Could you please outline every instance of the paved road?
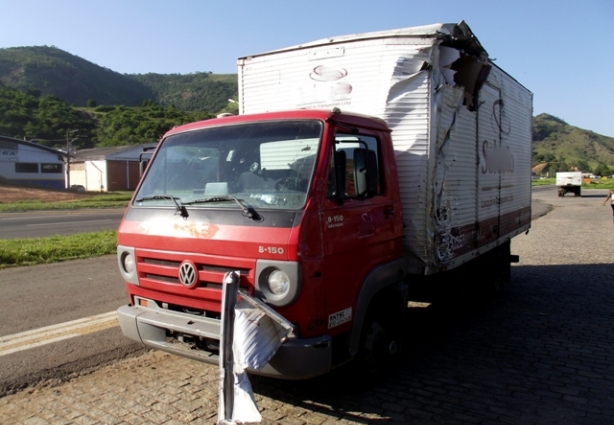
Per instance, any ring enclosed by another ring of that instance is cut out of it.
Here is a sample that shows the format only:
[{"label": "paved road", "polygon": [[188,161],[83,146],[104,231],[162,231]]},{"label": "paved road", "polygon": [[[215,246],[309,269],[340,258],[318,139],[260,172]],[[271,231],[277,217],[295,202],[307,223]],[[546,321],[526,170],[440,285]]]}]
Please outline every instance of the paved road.
[{"label": "paved road", "polygon": [[[5,337],[112,311],[127,302],[123,281],[118,270],[116,257],[112,255],[94,259],[69,261],[47,265],[41,265],[0,270],[0,395],[39,380],[56,380],[114,361],[127,355],[143,351],[141,346],[125,338],[115,323],[108,323],[104,331],[86,334],[84,329],[77,330],[80,336],[41,346],[37,348],[5,354],[4,348],[14,346],[13,341],[3,342]],[[35,343],[45,338],[57,336],[38,333],[27,342]]]},{"label": "paved road", "polygon": [[[614,310],[612,306],[614,291],[611,241],[614,236],[610,208],[601,206],[603,192],[580,197],[557,198],[555,191],[542,190],[533,196],[555,206],[550,213],[534,222],[530,233],[514,239],[513,252],[521,256],[521,263],[512,268],[513,283],[495,300],[479,300],[469,297],[450,304],[411,307],[407,323],[409,345],[398,371],[372,387],[346,382],[344,374],[336,373],[305,382],[290,382],[251,377],[257,402],[266,423],[295,424],[484,424],[614,424]],[[0,416],[4,423],[49,424],[215,424],[217,408],[217,368],[157,352],[148,352],[142,356],[126,359],[60,385],[27,390],[0,399]]]},{"label": "paved road", "polygon": [[0,239],[43,237],[57,235],[66,235],[104,230],[117,230],[125,208],[110,208],[108,209],[92,209],[49,211],[40,211],[22,212],[0,213]]}]

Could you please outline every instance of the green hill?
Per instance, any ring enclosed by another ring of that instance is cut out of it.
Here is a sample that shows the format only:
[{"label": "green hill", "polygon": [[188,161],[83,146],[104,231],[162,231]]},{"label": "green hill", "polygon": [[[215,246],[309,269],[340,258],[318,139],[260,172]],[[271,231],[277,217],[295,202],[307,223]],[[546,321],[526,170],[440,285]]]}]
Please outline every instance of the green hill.
[{"label": "green hill", "polygon": [[140,106],[145,101],[151,100],[162,106],[173,106],[183,110],[216,113],[228,106],[228,99],[237,97],[237,78],[236,74],[224,75],[217,75],[205,72],[185,75],[141,74],[136,75],[120,74],[54,47],[38,46],[0,49],[0,80],[6,87],[43,96],[51,95],[75,106],[98,105],[111,105]]},{"label": "green hill", "polygon": [[70,134],[71,146],[76,149],[81,149],[102,146],[123,146],[129,144],[143,144],[157,141],[166,131],[175,126],[189,122],[211,118],[215,115],[201,111],[184,111],[173,106],[163,107],[152,101],[145,101],[142,106],[136,107],[116,106],[74,107],[53,96],[40,96],[8,88],[0,82],[0,135],[33,141],[46,146],[64,148]]},{"label": "green hill", "polygon": [[[39,46],[0,49],[0,134],[21,138],[61,139],[69,129],[80,129],[83,138],[78,143],[84,146],[150,142],[171,126],[190,120],[207,118],[223,111],[236,109],[236,105],[227,103],[229,98],[238,98],[237,74],[214,74],[207,72],[187,74],[120,74],[54,47]],[[614,171],[614,139],[570,125],[561,119],[547,114],[541,114],[533,118],[533,164],[542,172],[553,172],[573,169],[605,175],[608,167]]]},{"label": "green hill", "polygon": [[0,82],[10,88],[39,94],[43,96],[51,95],[77,106],[85,106],[90,99],[99,104],[137,106],[147,99],[153,99],[154,95],[152,90],[145,85],[135,80],[54,47],[41,46],[39,47],[21,47],[0,49]]},{"label": "green hill", "polygon": [[[597,169],[607,167],[614,170],[614,138],[601,135],[589,130],[586,130],[570,125],[561,119],[547,114],[541,114],[533,118],[533,165],[544,164],[550,165],[541,168],[545,171],[565,171],[575,169],[585,172],[592,172]],[[596,174],[607,174],[598,170]]]},{"label": "green hill", "polygon": [[129,77],[149,88],[154,94],[153,99],[162,106],[173,106],[186,111],[206,111],[212,113],[217,113],[227,107],[229,98],[237,98],[237,74],[213,74],[204,72],[184,75],[176,74],[155,74],[151,73],[145,74],[129,75]]},{"label": "green hill", "polygon": [[67,132],[78,128],[81,138],[74,146],[79,148],[92,147],[92,140],[96,132],[97,120],[95,116],[87,111],[80,110],[53,96],[42,96],[28,92],[11,89],[0,83],[0,135],[35,141],[46,146],[65,145]]}]

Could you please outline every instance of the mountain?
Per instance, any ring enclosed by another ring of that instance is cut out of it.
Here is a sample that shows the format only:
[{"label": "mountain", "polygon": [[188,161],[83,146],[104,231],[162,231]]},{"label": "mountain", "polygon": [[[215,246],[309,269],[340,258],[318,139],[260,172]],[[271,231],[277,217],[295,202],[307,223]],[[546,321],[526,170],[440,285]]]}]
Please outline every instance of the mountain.
[{"label": "mountain", "polygon": [[136,75],[121,74],[93,63],[52,46],[0,48],[0,82],[7,87],[41,96],[51,95],[75,106],[84,106],[88,104],[138,106],[149,100],[164,106],[173,106],[183,110],[216,113],[228,105],[228,99],[237,96],[237,78],[235,74],[219,75],[204,72],[185,75],[140,74]]},{"label": "mountain", "polygon": [[106,68],[101,67],[81,58],[54,47],[41,46],[39,47],[21,47],[0,49],[0,81],[10,88],[37,93],[43,96],[52,95],[70,104],[78,106],[85,106],[88,100],[94,100],[97,104],[114,105],[139,106],[145,99],[153,99],[154,95],[152,90],[144,84]]},{"label": "mountain", "polygon": [[[540,172],[551,171],[565,171],[577,169],[584,172],[591,172],[604,167],[614,168],[614,138],[601,135],[589,130],[586,130],[570,125],[561,119],[548,114],[543,113],[533,118],[533,165],[542,164]],[[606,173],[597,170],[596,174],[606,175]]]},{"label": "mountain", "polygon": [[228,106],[228,99],[232,98],[236,99],[238,95],[237,74],[214,74],[205,72],[182,75],[178,74],[157,74],[151,73],[145,74],[127,75],[132,79],[147,87],[153,92],[155,101],[162,106],[173,106],[186,111],[204,111],[212,113],[216,113]]},{"label": "mountain", "polygon": [[[148,119],[151,136],[141,135],[141,138],[156,137],[160,131],[153,117],[159,114],[152,102],[164,108],[165,126],[218,113],[232,106],[227,99],[238,97],[237,74],[214,74],[207,72],[187,74],[120,74],[52,46],[0,48],[0,128],[6,135],[53,138],[64,137],[67,128],[88,128],[91,144],[110,144],[119,142],[110,137],[105,140],[106,128],[117,128],[118,121],[126,132],[135,133],[129,126],[135,121],[127,115],[132,114],[140,116],[137,121]],[[570,125],[561,119],[547,114],[541,114],[533,118],[533,163],[542,173],[574,169],[604,175],[608,166],[614,171],[614,139]],[[73,111],[55,101],[62,100],[82,111]],[[143,106],[143,110],[126,110],[123,106]],[[18,93],[32,95],[31,99]],[[56,112],[50,114],[49,108]]]}]

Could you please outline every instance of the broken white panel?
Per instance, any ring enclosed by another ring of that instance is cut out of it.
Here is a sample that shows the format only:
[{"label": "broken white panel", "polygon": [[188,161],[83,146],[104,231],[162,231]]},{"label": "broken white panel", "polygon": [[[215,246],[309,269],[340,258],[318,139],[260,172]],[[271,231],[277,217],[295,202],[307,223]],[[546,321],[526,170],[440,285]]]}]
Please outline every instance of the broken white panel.
[{"label": "broken white panel", "polygon": [[[247,295],[242,293],[242,298],[235,307],[235,330],[233,346],[235,364],[239,365],[243,368],[249,368],[255,370],[259,370],[267,364],[293,329],[292,325],[288,322],[280,323],[279,319],[285,320],[270,308]],[[273,318],[270,313],[275,314]]]},{"label": "broken white panel", "polygon": [[259,300],[240,290],[241,299],[235,306],[233,349],[234,402],[231,415],[232,423],[259,423],[262,419],[257,407],[250,382],[245,369],[259,370],[268,363],[283,342],[293,330],[293,325]]},{"label": "broken white panel", "polygon": [[439,46],[439,64],[440,70],[445,79],[447,83],[453,86],[455,85],[454,79],[454,75],[456,71],[451,69],[452,64],[460,57],[460,52],[456,49],[443,46]]},{"label": "broken white panel", "polygon": [[232,423],[260,423],[262,419],[257,406],[249,379],[243,368],[235,363],[233,375],[234,375],[234,401],[231,418]]}]

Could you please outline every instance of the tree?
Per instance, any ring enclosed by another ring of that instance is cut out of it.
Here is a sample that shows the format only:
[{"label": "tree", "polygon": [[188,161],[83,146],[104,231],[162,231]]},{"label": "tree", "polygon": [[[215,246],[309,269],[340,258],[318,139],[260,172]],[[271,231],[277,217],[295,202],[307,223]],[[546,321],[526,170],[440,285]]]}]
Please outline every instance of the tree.
[{"label": "tree", "polygon": [[552,162],[556,161],[556,158],[553,153],[552,153],[549,152],[544,154],[543,159],[546,162]]},{"label": "tree", "polygon": [[599,164],[593,169],[593,174],[600,176],[607,176],[612,175],[612,170],[604,164]]},{"label": "tree", "polygon": [[590,171],[590,167],[586,161],[581,160],[577,160],[575,164],[575,167],[580,171],[584,172],[588,172]]},{"label": "tree", "polygon": [[544,161],[544,155],[540,153],[533,151],[532,163],[535,164],[537,164],[543,161]]},{"label": "tree", "polygon": [[123,106],[117,106],[102,116],[96,139],[97,146],[120,146],[152,143],[160,139],[164,133],[175,126],[194,121],[212,118],[213,114],[182,111],[174,107],[163,108],[152,101],[145,101],[143,107],[128,108]]},{"label": "tree", "polygon": [[553,162],[550,162],[550,169],[554,172],[563,172],[568,171],[570,170],[570,166],[566,163],[561,161],[557,161]]},{"label": "tree", "polygon": [[51,146],[55,144],[54,140],[65,140],[66,129],[79,129],[80,139],[74,146],[79,148],[91,147],[91,141],[96,125],[93,117],[79,111],[55,97],[51,96],[36,97],[31,94],[10,89],[0,86],[0,134],[26,140],[36,139],[43,140],[42,144]]}]

